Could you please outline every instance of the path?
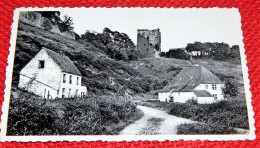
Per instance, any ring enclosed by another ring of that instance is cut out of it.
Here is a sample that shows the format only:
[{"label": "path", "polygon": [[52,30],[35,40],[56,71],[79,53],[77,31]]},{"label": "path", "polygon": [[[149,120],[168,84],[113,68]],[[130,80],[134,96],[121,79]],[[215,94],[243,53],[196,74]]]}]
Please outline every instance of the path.
[{"label": "path", "polygon": [[195,122],[188,119],[186,119],[170,115],[165,112],[154,108],[143,106],[136,106],[144,112],[144,116],[139,120],[134,123],[133,123],[128,126],[123,130],[120,133],[120,135],[141,135],[145,134],[149,135],[156,134],[177,134],[177,126],[183,123],[190,123]]}]

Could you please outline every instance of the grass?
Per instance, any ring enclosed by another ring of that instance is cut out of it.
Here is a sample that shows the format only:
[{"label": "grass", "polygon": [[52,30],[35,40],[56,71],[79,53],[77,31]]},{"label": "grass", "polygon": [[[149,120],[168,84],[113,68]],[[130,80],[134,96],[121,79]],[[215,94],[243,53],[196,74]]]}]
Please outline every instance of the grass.
[{"label": "grass", "polygon": [[161,118],[150,118],[149,120],[148,118],[147,125],[144,129],[142,129],[141,133],[138,134],[141,135],[154,135],[159,134],[159,131],[157,131],[161,128],[159,128],[161,124],[161,123],[165,120]]},{"label": "grass", "polygon": [[236,134],[238,133],[234,128],[220,125],[213,124],[197,123],[192,123],[190,124],[182,124],[177,127],[177,134],[192,134],[190,135],[197,134]]},{"label": "grass", "polygon": [[103,96],[97,96],[81,98],[46,100],[21,90],[12,91],[9,111],[8,122],[7,135],[112,135],[117,134],[126,126],[141,118],[143,115],[142,111],[137,109],[136,105],[129,99],[123,97]]},{"label": "grass", "polygon": [[151,83],[151,86],[152,84],[154,88],[152,89],[156,90],[164,88],[179,72],[183,67],[191,66],[191,65],[188,61],[179,59],[170,58],[166,58],[160,57],[162,58],[150,58],[140,59],[137,61],[126,62],[126,65],[128,65],[138,72],[143,74],[144,75],[152,78],[154,84]]}]

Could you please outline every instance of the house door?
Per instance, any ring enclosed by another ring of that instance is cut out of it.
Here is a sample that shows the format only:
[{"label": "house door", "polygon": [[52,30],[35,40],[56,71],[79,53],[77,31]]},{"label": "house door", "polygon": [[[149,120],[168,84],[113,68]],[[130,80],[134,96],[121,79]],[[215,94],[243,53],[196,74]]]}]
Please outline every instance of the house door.
[{"label": "house door", "polygon": [[170,98],[169,102],[174,102],[174,97],[172,96],[170,96]]}]

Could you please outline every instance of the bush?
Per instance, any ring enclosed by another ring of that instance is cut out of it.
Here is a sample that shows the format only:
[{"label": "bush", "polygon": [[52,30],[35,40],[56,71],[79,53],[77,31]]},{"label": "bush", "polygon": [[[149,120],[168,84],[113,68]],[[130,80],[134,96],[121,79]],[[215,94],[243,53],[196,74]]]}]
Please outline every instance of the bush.
[{"label": "bush", "polygon": [[235,98],[227,98],[227,100],[221,101],[217,103],[209,104],[198,104],[195,102],[191,101],[187,101],[187,103],[170,103],[166,102],[152,103],[143,103],[142,105],[158,108],[167,111],[169,114],[174,115],[180,117],[187,118],[192,120],[210,124],[215,124],[230,127],[249,129],[249,125],[248,120],[246,103],[241,97],[237,97]]},{"label": "bush", "polygon": [[234,128],[226,126],[224,126],[216,124],[209,124],[197,123],[193,123],[191,124],[182,124],[177,127],[177,134],[237,134],[237,131],[234,130]]},{"label": "bush", "polygon": [[112,134],[117,134],[127,125],[142,117],[142,113],[137,109],[135,104],[130,100],[123,97],[103,96],[97,96],[81,98],[62,99],[48,100],[40,98],[32,94],[18,90],[13,90],[10,102],[9,114],[8,119],[7,135],[78,135],[89,135]]}]

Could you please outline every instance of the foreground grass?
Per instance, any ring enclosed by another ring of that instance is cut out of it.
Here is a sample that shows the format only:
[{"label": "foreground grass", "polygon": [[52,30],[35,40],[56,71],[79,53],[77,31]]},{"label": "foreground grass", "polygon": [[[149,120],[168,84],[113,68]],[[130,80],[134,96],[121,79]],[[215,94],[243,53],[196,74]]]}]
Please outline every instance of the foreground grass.
[{"label": "foreground grass", "polygon": [[102,96],[97,96],[81,98],[64,99],[46,100],[25,92],[17,91],[20,93],[12,93],[10,104],[8,122],[7,135],[109,135],[118,134],[123,128],[144,116],[143,115],[142,111],[138,110],[135,104],[130,100],[122,97]]},{"label": "foreground grass", "polygon": [[150,118],[149,120],[148,118],[147,125],[144,129],[143,127],[141,134],[140,132],[139,135],[154,135],[159,134],[160,125],[161,125],[164,120],[165,119],[159,118]]},{"label": "foreground grass", "polygon": [[221,125],[212,124],[198,123],[192,123],[190,124],[182,124],[177,127],[177,134],[209,134],[236,134],[238,133],[234,128]]},{"label": "foreground grass", "polygon": [[139,104],[151,107],[160,109],[165,111],[172,115],[176,116],[190,119],[194,121],[200,121],[197,123],[180,125],[178,128],[178,134],[195,134],[193,133],[202,134],[221,134],[219,133],[225,134],[234,133],[234,128],[238,128],[249,129],[246,102],[241,98],[237,97],[238,98],[231,98],[225,101],[221,101],[217,103],[212,104],[208,104],[186,103],[180,103],[158,102],[144,102]]}]

